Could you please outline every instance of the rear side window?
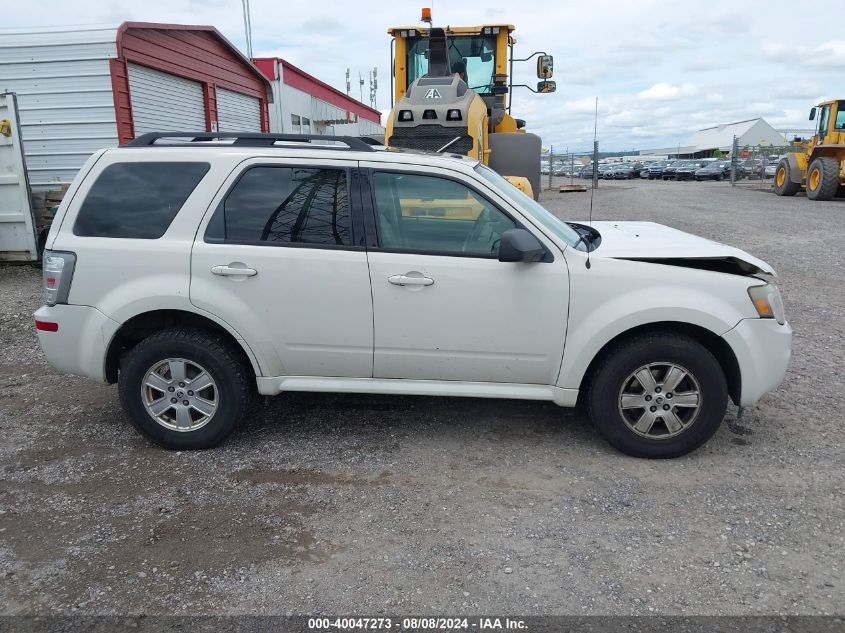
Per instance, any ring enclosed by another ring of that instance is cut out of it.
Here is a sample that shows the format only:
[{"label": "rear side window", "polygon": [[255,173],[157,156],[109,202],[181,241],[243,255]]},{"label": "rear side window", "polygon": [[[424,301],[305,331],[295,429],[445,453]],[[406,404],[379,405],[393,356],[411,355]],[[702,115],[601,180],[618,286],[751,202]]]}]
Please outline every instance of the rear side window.
[{"label": "rear side window", "polygon": [[79,211],[73,231],[76,236],[145,239],[157,239],[163,235],[188,197],[210,168],[209,163],[185,162],[133,162],[112,164],[103,170],[89,191]]},{"label": "rear side window", "polygon": [[241,243],[302,244],[348,246],[352,243],[348,188],[346,171],[342,169],[263,166],[247,169],[218,209],[209,225],[206,235],[207,241],[221,241]]}]

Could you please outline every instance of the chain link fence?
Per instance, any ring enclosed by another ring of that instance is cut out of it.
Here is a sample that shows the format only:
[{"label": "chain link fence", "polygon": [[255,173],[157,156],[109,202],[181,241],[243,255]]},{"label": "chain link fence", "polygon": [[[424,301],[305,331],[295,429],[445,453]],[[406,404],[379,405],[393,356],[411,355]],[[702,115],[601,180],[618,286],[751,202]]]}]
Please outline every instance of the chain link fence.
[{"label": "chain link fence", "polygon": [[796,151],[796,148],[790,145],[777,146],[769,145],[758,145],[754,146],[737,146],[736,158],[732,160],[732,166],[736,169],[735,176],[735,185],[748,188],[770,189],[773,185],[776,168],[781,158]]}]

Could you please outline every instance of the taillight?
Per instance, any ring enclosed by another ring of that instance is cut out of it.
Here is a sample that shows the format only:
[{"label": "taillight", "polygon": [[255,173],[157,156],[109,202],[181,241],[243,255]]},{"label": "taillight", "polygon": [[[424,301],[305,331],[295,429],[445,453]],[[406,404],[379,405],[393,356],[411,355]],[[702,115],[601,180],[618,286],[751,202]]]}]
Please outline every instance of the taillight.
[{"label": "taillight", "polygon": [[74,253],[45,250],[43,256],[43,297],[45,305],[53,306],[59,303],[67,303],[70,287],[75,265],[76,257]]}]

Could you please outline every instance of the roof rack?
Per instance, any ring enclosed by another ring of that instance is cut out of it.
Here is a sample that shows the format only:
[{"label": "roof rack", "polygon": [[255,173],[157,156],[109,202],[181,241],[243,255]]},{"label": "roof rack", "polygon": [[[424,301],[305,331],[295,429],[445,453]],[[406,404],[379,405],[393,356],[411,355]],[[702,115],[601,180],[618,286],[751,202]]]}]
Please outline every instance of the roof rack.
[{"label": "roof rack", "polygon": [[[314,141],[329,141],[343,143],[347,147],[340,147],[333,145],[320,145],[321,149],[365,151],[376,151],[371,143],[358,137],[303,134],[247,133],[230,132],[153,132],[142,134],[122,147],[171,146],[184,146],[188,144],[233,139],[232,143],[209,144],[208,146],[216,146],[227,147],[236,146],[259,147],[273,147],[277,142],[290,143],[306,143],[310,144]],[[157,142],[166,139],[184,139],[181,141],[169,142]]]}]

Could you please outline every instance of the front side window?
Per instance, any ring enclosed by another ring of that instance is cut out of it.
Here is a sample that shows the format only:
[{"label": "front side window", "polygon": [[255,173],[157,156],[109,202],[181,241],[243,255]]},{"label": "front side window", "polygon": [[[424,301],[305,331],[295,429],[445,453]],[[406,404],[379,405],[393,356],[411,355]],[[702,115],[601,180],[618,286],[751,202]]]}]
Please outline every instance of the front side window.
[{"label": "front side window", "polygon": [[373,179],[376,201],[380,247],[392,250],[450,255],[460,255],[497,258],[502,232],[516,227],[515,222],[486,199],[459,182],[440,177],[395,173],[375,173]]},{"label": "front side window", "polygon": [[819,119],[819,133],[822,138],[827,134],[828,126],[828,122],[830,111],[830,105],[825,105],[827,106],[822,107],[821,112]]},{"label": "front side window", "polygon": [[94,183],[83,202],[74,225],[73,232],[76,236],[142,239],[158,239],[164,234],[184,203],[210,168],[207,162],[132,162],[128,163],[115,163],[105,168]]},{"label": "front side window", "polygon": [[504,195],[513,199],[518,203],[518,207],[563,241],[573,247],[580,242],[580,234],[565,222],[554,215],[530,196],[514,186],[504,178],[488,167],[480,164],[475,167],[475,171]]},{"label": "front side window", "polygon": [[246,170],[217,210],[206,234],[208,239],[239,243],[305,244],[344,246],[352,245],[347,177],[344,169],[262,166]]}]

